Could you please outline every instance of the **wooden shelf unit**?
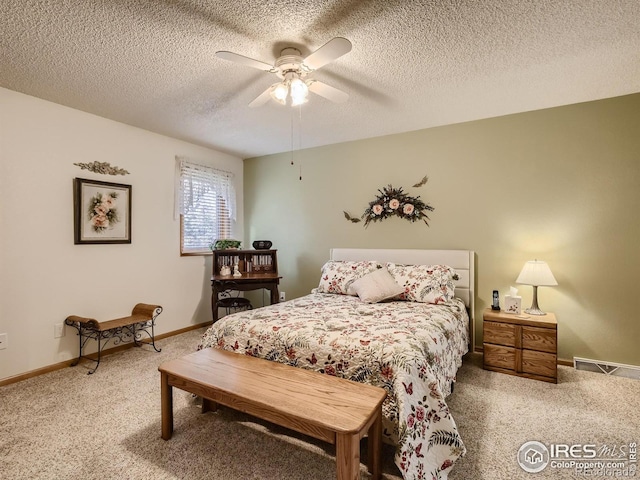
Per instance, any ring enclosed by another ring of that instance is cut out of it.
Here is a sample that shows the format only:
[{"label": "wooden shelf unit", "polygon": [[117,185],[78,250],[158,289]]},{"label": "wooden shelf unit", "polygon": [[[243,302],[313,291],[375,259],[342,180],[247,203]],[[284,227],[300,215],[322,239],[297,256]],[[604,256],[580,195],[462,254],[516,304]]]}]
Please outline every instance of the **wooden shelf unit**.
[{"label": "wooden shelf unit", "polygon": [[517,315],[492,310],[488,308],[483,313],[483,363],[484,369],[553,383],[557,383],[557,321],[555,316],[552,312],[542,316],[525,314]]},{"label": "wooden shelf unit", "polygon": [[213,264],[213,277],[220,276],[220,270],[222,266],[229,266],[231,269],[231,276],[233,276],[234,265],[238,264],[239,270],[243,275],[277,274],[278,270],[277,265],[277,250],[233,250],[228,249],[224,250],[214,250],[213,255],[214,259]]},{"label": "wooden shelf unit", "polygon": [[[278,284],[281,277],[278,275],[277,256],[277,250],[242,250],[226,249],[226,250],[213,250],[212,295],[212,316],[214,322],[218,320],[218,306],[219,294],[228,290],[244,291],[262,289],[270,290],[270,303],[274,304],[279,302]],[[222,266],[230,266],[231,274],[223,276],[220,272]],[[241,275],[237,276],[232,275],[236,264]]]}]

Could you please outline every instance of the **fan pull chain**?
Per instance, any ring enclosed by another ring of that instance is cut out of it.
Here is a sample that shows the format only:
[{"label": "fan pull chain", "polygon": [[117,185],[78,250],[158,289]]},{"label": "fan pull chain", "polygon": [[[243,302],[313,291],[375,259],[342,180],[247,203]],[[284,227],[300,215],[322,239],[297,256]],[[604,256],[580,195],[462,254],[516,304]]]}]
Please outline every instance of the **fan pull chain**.
[{"label": "fan pull chain", "polygon": [[294,116],[293,109],[291,109],[291,156],[291,160],[290,158],[291,165],[294,165],[294,159],[293,161],[294,155]]},{"label": "fan pull chain", "polygon": [[[302,128],[302,105],[300,105],[299,108],[299,131],[298,129],[299,143],[298,147],[300,151],[302,148],[302,138],[301,134]],[[302,161],[300,161],[299,164],[299,180],[302,181]]]}]

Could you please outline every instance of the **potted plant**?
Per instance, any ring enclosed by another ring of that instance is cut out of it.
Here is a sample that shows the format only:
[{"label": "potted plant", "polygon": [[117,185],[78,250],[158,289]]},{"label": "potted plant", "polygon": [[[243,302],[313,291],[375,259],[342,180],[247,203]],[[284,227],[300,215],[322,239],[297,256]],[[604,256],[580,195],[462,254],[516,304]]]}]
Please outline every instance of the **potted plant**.
[{"label": "potted plant", "polygon": [[239,249],[241,245],[241,241],[236,240],[232,239],[219,239],[210,245],[211,250],[220,250],[235,249]]}]

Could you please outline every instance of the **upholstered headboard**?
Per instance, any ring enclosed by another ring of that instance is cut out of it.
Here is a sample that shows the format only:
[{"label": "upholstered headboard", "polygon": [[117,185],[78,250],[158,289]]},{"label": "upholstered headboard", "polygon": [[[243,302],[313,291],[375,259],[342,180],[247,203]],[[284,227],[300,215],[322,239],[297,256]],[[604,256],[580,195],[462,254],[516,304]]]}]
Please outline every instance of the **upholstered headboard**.
[{"label": "upholstered headboard", "polygon": [[330,252],[330,260],[350,260],[354,261],[373,260],[383,263],[388,262],[403,264],[424,264],[428,265],[439,264],[447,265],[455,269],[459,277],[455,284],[457,297],[463,300],[468,309],[473,333],[473,329],[475,314],[475,285],[474,252],[465,250],[432,250],[410,249],[366,249],[344,248],[332,248]]}]

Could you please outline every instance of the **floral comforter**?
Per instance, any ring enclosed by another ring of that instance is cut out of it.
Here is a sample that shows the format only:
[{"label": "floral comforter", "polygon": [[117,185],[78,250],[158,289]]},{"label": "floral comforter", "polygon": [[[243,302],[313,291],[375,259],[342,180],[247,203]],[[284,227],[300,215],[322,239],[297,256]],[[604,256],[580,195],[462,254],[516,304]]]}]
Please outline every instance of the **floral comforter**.
[{"label": "floral comforter", "polygon": [[294,300],[224,317],[205,332],[197,349],[214,347],[263,358],[384,388],[388,394],[383,406],[383,433],[386,441],[397,445],[395,460],[405,480],[431,479],[445,479],[456,459],[466,451],[444,398],[451,393],[451,387],[468,347],[468,316],[463,303],[458,298],[443,306],[412,302],[363,303],[355,296],[314,293]]}]

